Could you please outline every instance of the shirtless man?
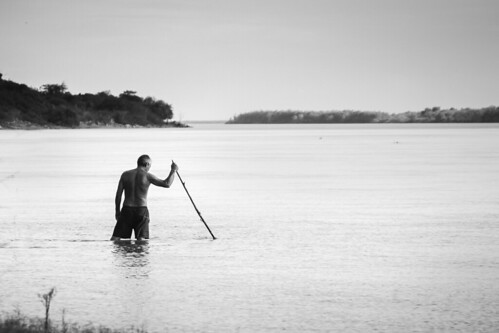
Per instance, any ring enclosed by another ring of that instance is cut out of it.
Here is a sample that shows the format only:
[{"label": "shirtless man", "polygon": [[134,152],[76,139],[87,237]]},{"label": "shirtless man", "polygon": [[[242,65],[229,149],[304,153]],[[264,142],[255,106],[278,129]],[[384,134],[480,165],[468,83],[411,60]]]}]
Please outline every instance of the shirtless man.
[{"label": "shirtless man", "polygon": [[[111,240],[119,240],[122,238],[131,238],[133,228],[137,240],[149,239],[149,213],[147,207],[147,195],[150,184],[162,187],[169,188],[173,182],[175,173],[178,169],[177,165],[173,161],[171,165],[171,170],[167,178],[162,180],[147,171],[150,171],[152,159],[147,155],[141,155],[137,161],[137,168],[126,171],[122,174],[117,189],[115,201],[117,222],[112,235]],[[120,210],[122,196],[123,190],[125,193],[125,198],[123,204],[123,208]]]}]

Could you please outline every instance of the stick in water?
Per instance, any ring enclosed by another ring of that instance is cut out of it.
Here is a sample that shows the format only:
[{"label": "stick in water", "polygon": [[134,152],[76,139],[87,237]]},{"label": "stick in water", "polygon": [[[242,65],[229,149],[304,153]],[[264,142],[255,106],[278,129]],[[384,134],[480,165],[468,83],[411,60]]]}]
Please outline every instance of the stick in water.
[{"label": "stick in water", "polygon": [[185,185],[185,184],[177,170],[176,173],[186,192],[191,202],[195,209],[201,220],[204,224],[209,232],[213,239],[214,241],[216,238],[213,234],[205,221],[202,216],[200,212],[196,206]]}]

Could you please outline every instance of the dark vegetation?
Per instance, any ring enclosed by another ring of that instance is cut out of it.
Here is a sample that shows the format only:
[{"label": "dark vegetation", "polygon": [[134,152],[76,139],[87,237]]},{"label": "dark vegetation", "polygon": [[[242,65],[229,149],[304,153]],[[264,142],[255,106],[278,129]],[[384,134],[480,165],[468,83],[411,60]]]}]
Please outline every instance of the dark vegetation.
[{"label": "dark vegetation", "polygon": [[231,124],[266,124],[275,123],[279,124],[292,123],[472,123],[499,122],[499,107],[491,106],[486,108],[476,109],[467,108],[458,110],[453,108],[449,109],[441,109],[438,107],[428,108],[419,112],[409,112],[394,114],[390,114],[382,112],[356,111],[257,111],[245,113],[235,116],[226,123]]},{"label": "dark vegetation", "polygon": [[44,320],[39,318],[32,318],[24,316],[21,312],[17,311],[15,313],[6,315],[0,316],[0,332],[3,333],[125,333],[146,333],[147,331],[142,328],[131,327],[119,329],[113,329],[106,327],[89,324],[81,325],[64,321],[64,317],[63,315],[61,324],[56,325],[51,322],[51,324],[46,330]]},{"label": "dark vegetation", "polygon": [[133,327],[125,329],[111,329],[106,327],[87,324],[82,326],[75,323],[70,323],[65,320],[65,311],[62,312],[62,319],[60,325],[55,325],[49,317],[50,311],[50,305],[56,294],[55,288],[52,288],[48,293],[38,295],[44,307],[44,318],[30,318],[25,316],[17,309],[14,314],[0,315],[0,332],[3,333],[117,333],[121,332],[134,333],[146,333],[145,329]]},{"label": "dark vegetation", "polygon": [[150,97],[144,98],[137,96],[136,92],[128,90],[115,97],[107,91],[94,94],[71,94],[64,83],[60,84],[46,84],[39,89],[31,88],[26,85],[3,79],[0,73],[0,126],[6,128],[40,127],[53,128],[61,127],[66,128],[111,126],[148,126],[152,127],[175,126],[184,126],[176,122],[170,122],[173,116],[172,106],[163,101]]}]

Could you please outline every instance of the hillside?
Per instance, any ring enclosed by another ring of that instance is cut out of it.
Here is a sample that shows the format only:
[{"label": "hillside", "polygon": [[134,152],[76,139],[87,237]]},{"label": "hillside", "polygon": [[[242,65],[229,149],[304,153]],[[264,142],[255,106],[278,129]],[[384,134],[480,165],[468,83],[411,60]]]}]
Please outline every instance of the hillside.
[{"label": "hillside", "polygon": [[179,123],[169,121],[174,117],[171,105],[161,100],[157,100],[151,97],[144,98],[137,96],[134,91],[126,91],[118,96],[114,96],[108,92],[102,92],[95,94],[80,94],[74,95],[69,92],[65,84],[47,84],[38,89],[29,87],[26,85],[3,79],[0,73],[0,128],[69,128],[92,127],[157,127],[174,126],[181,127],[186,126]]}]

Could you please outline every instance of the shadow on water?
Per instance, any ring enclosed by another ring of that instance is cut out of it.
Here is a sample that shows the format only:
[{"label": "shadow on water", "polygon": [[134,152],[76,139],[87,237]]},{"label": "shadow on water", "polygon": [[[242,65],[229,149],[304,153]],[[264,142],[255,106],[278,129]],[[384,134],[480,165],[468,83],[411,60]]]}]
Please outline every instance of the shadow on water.
[{"label": "shadow on water", "polygon": [[149,245],[148,241],[121,240],[113,242],[113,247],[112,251],[114,258],[114,264],[125,278],[135,278],[140,279],[148,277],[150,271],[149,252]]}]

